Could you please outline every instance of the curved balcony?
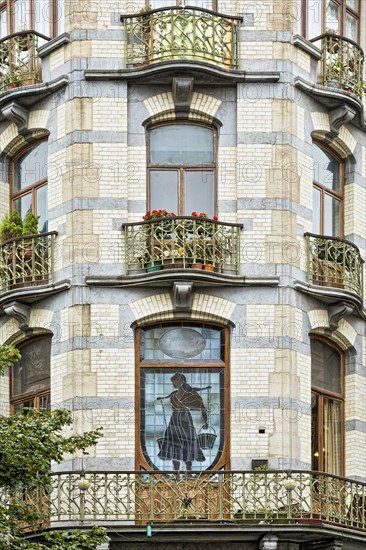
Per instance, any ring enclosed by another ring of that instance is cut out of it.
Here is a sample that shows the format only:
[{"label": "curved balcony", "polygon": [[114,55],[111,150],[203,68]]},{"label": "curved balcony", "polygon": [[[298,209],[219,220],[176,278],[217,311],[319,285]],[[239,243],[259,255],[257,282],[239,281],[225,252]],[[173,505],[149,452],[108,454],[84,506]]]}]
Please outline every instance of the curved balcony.
[{"label": "curved balcony", "polygon": [[358,247],[349,241],[329,236],[323,236],[310,233],[306,233],[305,237],[307,241],[307,261],[308,279],[312,284],[320,286],[333,287],[355,292],[362,298],[363,296],[363,265],[364,261],[361,257]]},{"label": "curved balcony", "polygon": [[171,218],[168,217],[135,223],[126,223],[122,225],[125,241],[125,262],[128,275],[134,275],[144,272],[155,272],[164,269],[202,269],[213,272],[221,272],[235,275],[239,274],[240,242],[240,236],[241,224],[225,223],[205,218],[176,216]]},{"label": "curved balcony", "polygon": [[35,494],[26,496],[28,501],[33,501],[35,510],[51,527],[68,526],[76,527],[84,522],[105,522],[109,525],[144,526],[157,522],[172,523],[185,520],[196,530],[199,522],[206,519],[213,528],[215,523],[220,524],[221,529],[235,529],[237,524],[257,524],[259,528],[264,524],[271,524],[272,528],[292,530],[294,540],[301,540],[304,524],[316,524],[317,529],[338,527],[345,528],[347,536],[352,537],[366,528],[366,483],[319,472],[305,471],[212,471],[181,473],[155,471],[71,472],[52,474],[50,488],[38,489]]},{"label": "curved balcony", "polygon": [[121,19],[124,23],[126,35],[126,62],[129,67],[145,66],[166,61],[192,60],[214,64],[226,69],[234,69],[238,67],[237,50],[237,40],[238,24],[241,18],[219,14],[209,10],[187,6],[177,6],[170,8],[161,8],[137,14],[121,16]]},{"label": "curved balcony", "polygon": [[35,235],[19,237],[7,240],[0,244],[0,292],[21,288],[48,284],[53,282],[55,239],[57,232],[49,232]]},{"label": "curved balcony", "polygon": [[38,83],[42,81],[41,72],[41,62],[38,56],[37,50],[39,46],[49,40],[49,38],[35,31],[24,31],[12,34],[0,40],[0,94],[15,87],[30,85]]},{"label": "curved balcony", "polygon": [[363,79],[363,75],[364,53],[360,46],[352,40],[333,33],[325,33],[312,39],[311,42],[316,43],[320,41],[322,54],[321,64],[320,83],[325,86],[342,90],[349,92],[361,98],[366,89],[366,84]]}]

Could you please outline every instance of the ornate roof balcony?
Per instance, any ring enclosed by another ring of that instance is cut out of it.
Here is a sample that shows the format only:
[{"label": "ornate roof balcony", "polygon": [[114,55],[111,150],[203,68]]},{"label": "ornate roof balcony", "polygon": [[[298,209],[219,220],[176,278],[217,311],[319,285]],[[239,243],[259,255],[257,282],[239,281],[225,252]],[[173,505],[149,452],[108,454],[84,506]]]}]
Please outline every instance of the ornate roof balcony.
[{"label": "ornate roof balcony", "polygon": [[127,275],[137,275],[144,272],[151,273],[163,270],[180,269],[190,269],[239,275],[240,249],[240,234],[242,224],[226,223],[206,218],[176,216],[172,217],[157,218],[141,222],[123,224],[125,260]]},{"label": "ornate roof balcony", "polygon": [[332,287],[354,292],[362,299],[363,295],[363,265],[364,261],[361,257],[358,247],[349,241],[333,237],[306,233],[305,236],[307,243],[307,261],[308,281],[314,285],[328,287]]},{"label": "ornate roof balcony", "polygon": [[322,53],[320,76],[319,83],[329,88],[337,89],[349,92],[357,97],[361,99],[366,89],[366,84],[363,77],[364,53],[360,46],[352,40],[333,33],[325,33],[313,39],[310,41],[316,44],[320,42],[320,46]]},{"label": "ornate roof balcony", "polygon": [[55,239],[58,233],[54,231],[47,233],[19,237],[7,240],[0,244],[0,292],[3,293],[17,289],[42,285],[47,285],[53,283],[54,265]]},{"label": "ornate roof balcony", "polygon": [[31,85],[42,82],[41,69],[41,61],[38,55],[38,47],[45,43],[49,38],[35,31],[24,31],[12,34],[0,40],[0,93],[21,86]]},{"label": "ornate roof balcony", "polygon": [[[50,527],[77,527],[89,522],[129,529],[146,530],[146,525],[165,524],[164,530],[174,530],[176,524],[185,522],[185,528],[200,529],[206,520],[210,530],[217,527],[226,532],[249,525],[255,539],[255,529],[267,529],[271,523],[271,531],[285,538],[291,533],[291,539],[298,542],[309,536],[309,530],[304,534],[304,525],[317,527],[312,536],[322,537],[327,531],[331,534],[337,527],[337,535],[351,541],[364,532],[366,525],[366,483],[319,472],[253,470],[249,471],[215,471],[165,472],[160,471],[66,472],[52,474],[50,487],[39,489],[32,495],[27,495],[27,501],[34,500],[34,508],[39,514],[37,521],[38,527],[42,519]],[[207,536],[207,530],[203,527],[203,536]]]},{"label": "ornate roof balcony", "polygon": [[210,10],[189,6],[175,6],[177,7],[155,9],[136,14],[120,16],[126,31],[126,63],[129,68],[143,67],[168,61],[194,61],[208,63],[226,69],[237,69],[238,63],[237,40],[239,17],[223,15]]}]

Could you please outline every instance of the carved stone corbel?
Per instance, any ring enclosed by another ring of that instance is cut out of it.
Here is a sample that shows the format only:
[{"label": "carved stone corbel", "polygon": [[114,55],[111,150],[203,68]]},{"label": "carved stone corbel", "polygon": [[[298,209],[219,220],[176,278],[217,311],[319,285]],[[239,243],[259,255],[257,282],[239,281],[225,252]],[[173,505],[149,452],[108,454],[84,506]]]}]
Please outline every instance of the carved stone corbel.
[{"label": "carved stone corbel", "polygon": [[3,305],[4,312],[9,316],[15,318],[19,323],[21,329],[28,328],[31,308],[27,305],[17,301],[13,301]]},{"label": "carved stone corbel", "polygon": [[190,107],[192,97],[193,87],[193,77],[175,77],[172,81],[172,92],[175,108],[178,111],[188,111]]},{"label": "carved stone corbel", "polygon": [[329,118],[331,133],[332,137],[338,137],[341,126],[351,121],[356,115],[356,111],[344,103],[343,105],[334,109],[329,112]]},{"label": "carved stone corbel", "polygon": [[175,282],[173,285],[172,299],[174,311],[182,311],[186,312],[191,310],[192,302],[192,297],[193,283],[185,282]]},{"label": "carved stone corbel", "polygon": [[8,105],[2,109],[2,113],[5,118],[10,121],[16,124],[18,128],[19,133],[22,134],[27,133],[28,129],[28,123],[29,111],[22,106],[15,102],[13,102]]},{"label": "carved stone corbel", "polygon": [[348,315],[352,314],[354,308],[345,301],[340,301],[335,303],[328,306],[329,324],[331,331],[333,331],[337,329],[340,320]]}]

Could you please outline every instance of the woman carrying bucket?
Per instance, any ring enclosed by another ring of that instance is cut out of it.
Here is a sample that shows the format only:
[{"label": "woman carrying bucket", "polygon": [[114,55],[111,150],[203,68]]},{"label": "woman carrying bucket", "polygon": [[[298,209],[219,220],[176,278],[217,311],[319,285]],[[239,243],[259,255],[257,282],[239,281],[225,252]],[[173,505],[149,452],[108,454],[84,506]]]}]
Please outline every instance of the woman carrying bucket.
[{"label": "woman carrying bucket", "polygon": [[[190,410],[197,410],[201,411],[203,423],[202,428],[207,430],[208,426],[208,415],[202,399],[197,392],[211,387],[199,388],[193,388],[188,384],[184,375],[180,373],[177,373],[172,376],[171,381],[175,389],[168,396],[156,398],[159,400],[169,399],[173,410],[169,423],[165,431],[158,455],[162,460],[172,460],[174,470],[179,471],[181,460],[185,463],[187,471],[192,469],[192,462],[197,461],[202,462],[206,460],[199,444],[191,413]],[[165,420],[165,413],[163,405],[164,418]]]}]

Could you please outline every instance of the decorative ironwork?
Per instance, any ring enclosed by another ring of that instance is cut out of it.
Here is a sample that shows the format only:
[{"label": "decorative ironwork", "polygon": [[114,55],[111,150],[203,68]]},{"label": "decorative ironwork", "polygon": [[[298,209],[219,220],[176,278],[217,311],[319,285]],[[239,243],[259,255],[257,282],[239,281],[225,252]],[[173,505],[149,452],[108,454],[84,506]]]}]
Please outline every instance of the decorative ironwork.
[{"label": "decorative ironwork", "polygon": [[54,243],[57,232],[49,232],[36,235],[15,238],[6,241],[0,244],[0,291],[3,292],[16,288],[47,284],[53,281],[54,265]]},{"label": "decorative ironwork", "polygon": [[317,285],[340,288],[356,292],[359,296],[363,297],[363,265],[364,261],[361,257],[358,247],[351,242],[337,238],[306,233],[308,257],[308,278],[310,282]]},{"label": "decorative ironwork", "polygon": [[[273,523],[323,523],[354,529],[366,529],[366,484],[360,482],[323,473],[307,471],[216,471],[193,473],[163,473],[139,471],[135,472],[77,472],[53,474],[50,488],[37,491],[33,496],[27,495],[27,500],[33,498],[35,508],[52,527],[69,524],[76,526],[85,522],[95,522],[102,521],[142,525],[152,522],[173,522],[179,520],[208,520],[214,522],[229,521],[241,523],[259,523],[267,520]],[[1,498],[4,503],[7,497],[4,493]]]},{"label": "decorative ironwork", "polygon": [[333,33],[326,33],[310,40],[313,42],[321,41],[322,61],[321,83],[326,86],[340,89],[351,92],[361,99],[364,92],[366,84],[363,80],[363,73],[364,55],[363,51],[357,43],[352,40]]},{"label": "decorative ironwork", "polygon": [[241,224],[225,223],[204,218],[178,216],[173,218],[156,219],[135,223],[127,223],[122,226],[125,238],[125,261],[128,272],[138,269],[156,270],[164,267],[185,268],[200,264],[212,266],[212,272],[215,268],[219,271],[223,270],[237,274],[239,270],[240,246],[240,234]]},{"label": "decorative ironwork", "polygon": [[41,81],[41,68],[40,59],[38,58],[37,49],[42,43],[49,40],[49,38],[35,31],[24,31],[12,34],[0,40],[0,93],[8,89],[20,86],[34,84]]},{"label": "decorative ironwork", "polygon": [[194,60],[218,65],[228,69],[238,68],[237,53],[237,27],[241,17],[227,16],[204,9],[187,6],[177,6],[169,9],[162,8],[148,11],[139,14],[120,16],[125,25],[126,37],[126,56],[127,64],[131,66],[147,65],[159,62],[179,60]]}]

